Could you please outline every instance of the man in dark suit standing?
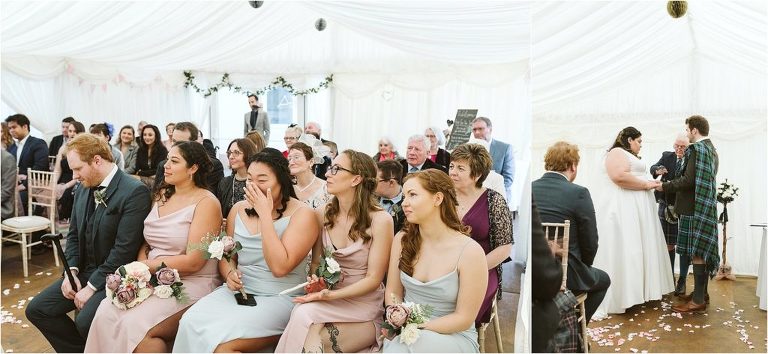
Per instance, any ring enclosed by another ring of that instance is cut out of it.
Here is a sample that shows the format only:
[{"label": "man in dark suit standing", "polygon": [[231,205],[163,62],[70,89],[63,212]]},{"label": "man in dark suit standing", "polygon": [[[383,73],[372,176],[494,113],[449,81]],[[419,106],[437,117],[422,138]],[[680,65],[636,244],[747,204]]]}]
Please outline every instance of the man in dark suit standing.
[{"label": "man in dark suit standing", "polygon": [[[75,285],[65,278],[56,281],[33,299],[26,309],[26,318],[41,331],[56,352],[83,352],[91,323],[100,302],[106,297],[105,290],[106,276],[115,272],[117,268],[135,260],[143,239],[143,223],[151,208],[150,192],[145,185],[121,171],[114,163],[109,145],[101,139],[92,134],[81,134],[68,142],[66,155],[73,172],[73,177],[81,183],[74,196],[74,205],[66,245],[66,260],[75,276]],[[66,314],[75,309],[80,309],[74,321]]]},{"label": "man in dark suit standing", "polygon": [[403,198],[402,187],[402,166],[398,161],[389,159],[377,162],[377,185],[374,193],[378,198],[380,206],[393,217],[394,233],[396,234],[403,228],[405,217],[402,207]]},{"label": "man in dark suit standing", "polygon": [[248,101],[251,111],[244,113],[244,136],[249,132],[255,130],[261,133],[268,145],[270,134],[270,124],[267,112],[262,109],[262,104],[258,101],[258,97],[254,94],[248,94]]},{"label": "man in dark suit standing", "polygon": [[564,142],[557,142],[547,150],[545,157],[545,168],[547,172],[538,180],[532,182],[532,195],[538,207],[542,222],[562,223],[566,220],[571,220],[567,280],[566,287],[576,294],[588,293],[585,302],[586,320],[589,321],[605,296],[611,281],[607,273],[592,266],[598,247],[598,237],[594,207],[590,194],[587,188],[572,183],[576,178],[579,159],[577,146]]},{"label": "man in dark suit standing", "polygon": [[23,186],[20,196],[23,208],[26,213],[27,209],[27,172],[29,168],[41,171],[49,171],[48,154],[48,147],[44,140],[34,137],[30,135],[30,121],[24,114],[16,114],[7,117],[5,121],[7,124],[11,135],[15,141],[12,145],[7,148],[8,152],[15,157],[18,169],[20,182]]},{"label": "man in dark suit standing", "polygon": [[431,143],[429,139],[424,135],[417,134],[410,137],[408,140],[406,159],[400,161],[403,168],[403,179],[407,174],[428,169],[437,169],[446,173],[448,173],[447,169],[444,166],[437,164],[429,159],[427,157]]},{"label": "man in dark suit standing", "polygon": [[62,146],[67,142],[68,130],[70,124],[76,120],[72,117],[67,117],[63,119],[61,124],[62,134],[53,137],[49,145],[48,152],[50,156],[55,156],[58,152],[61,146]]},{"label": "man in dark suit standing", "polygon": [[716,176],[719,165],[719,160],[716,150],[708,136],[709,130],[708,120],[701,116],[695,115],[686,119],[686,134],[691,144],[686,149],[683,159],[681,172],[678,177],[671,181],[663,183],[657,190],[676,193],[675,208],[679,216],[678,225],[677,253],[692,258],[695,283],[693,294],[680,297],[687,302],[671,307],[674,311],[684,313],[698,313],[706,311],[708,277],[713,277],[719,266],[718,232],[717,221],[717,187]]},{"label": "man in dark suit standing", "polygon": [[[678,227],[675,213],[674,215],[675,193],[667,193],[655,191],[655,197],[658,204],[658,216],[665,236],[673,274],[674,276],[675,246],[677,241]],[[688,144],[688,140],[685,134],[681,133],[677,137],[673,145],[674,151],[664,151],[659,161],[650,167],[650,172],[654,179],[661,175],[661,182],[672,181],[681,169],[683,154]],[[680,272],[674,294],[679,295],[685,294],[686,278],[690,261],[687,257],[681,255]]]}]

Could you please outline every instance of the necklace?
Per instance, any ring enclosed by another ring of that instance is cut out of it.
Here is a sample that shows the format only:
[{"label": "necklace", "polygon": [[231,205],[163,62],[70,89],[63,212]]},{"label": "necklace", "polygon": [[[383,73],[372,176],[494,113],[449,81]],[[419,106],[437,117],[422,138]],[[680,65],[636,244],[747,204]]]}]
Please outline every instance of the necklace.
[{"label": "necklace", "polygon": [[313,176],[312,182],[311,182],[306,186],[302,188],[297,183],[297,187],[299,187],[299,193],[303,192],[308,188],[314,184],[317,179],[317,177]]}]

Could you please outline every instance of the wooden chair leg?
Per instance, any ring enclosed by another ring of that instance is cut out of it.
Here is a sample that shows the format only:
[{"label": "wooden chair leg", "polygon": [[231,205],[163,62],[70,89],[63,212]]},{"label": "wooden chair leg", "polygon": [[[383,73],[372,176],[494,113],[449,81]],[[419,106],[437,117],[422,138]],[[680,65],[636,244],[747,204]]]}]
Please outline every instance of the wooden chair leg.
[{"label": "wooden chair leg", "polygon": [[587,330],[586,315],[584,302],[579,303],[579,307],[581,314],[581,318],[582,318],[580,322],[581,323],[582,335],[583,349],[584,353],[589,353],[589,347]]},{"label": "wooden chair leg", "polygon": [[502,353],[504,352],[502,341],[499,318],[497,308],[497,306],[494,306],[493,311],[493,321],[495,334],[497,345],[497,352]]},{"label": "wooden chair leg", "polygon": [[481,353],[485,353],[485,327],[482,325],[476,329],[478,329],[478,341],[480,352]]},{"label": "wooden chair leg", "polygon": [[23,273],[25,278],[28,277],[28,259],[31,256],[29,248],[27,247],[26,238],[26,234],[22,233],[21,236],[21,249],[22,253]]}]

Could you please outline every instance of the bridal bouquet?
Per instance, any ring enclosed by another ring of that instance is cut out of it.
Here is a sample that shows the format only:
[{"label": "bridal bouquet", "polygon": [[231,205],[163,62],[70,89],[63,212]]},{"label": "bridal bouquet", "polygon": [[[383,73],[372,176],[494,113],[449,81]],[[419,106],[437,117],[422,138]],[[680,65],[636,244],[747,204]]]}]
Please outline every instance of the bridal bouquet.
[{"label": "bridal bouquet", "polygon": [[341,268],[338,262],[334,258],[330,249],[326,249],[318,267],[314,273],[320,280],[309,286],[309,282],[305,282],[289,289],[280,292],[281,295],[289,293],[298,289],[304,287],[307,293],[311,293],[320,291],[324,289],[332,289],[341,279]]},{"label": "bridal bouquet", "polygon": [[[427,322],[431,317],[433,310],[432,306],[428,305],[417,304],[412,302],[403,302],[387,306],[385,314],[385,321],[382,326],[388,333],[388,337],[393,337],[399,334],[400,343],[407,345],[411,345],[418,340],[420,333],[419,325]],[[396,303],[394,294],[391,296]]]},{"label": "bridal bouquet", "polygon": [[168,267],[163,263],[153,275],[147,265],[139,261],[135,261],[117,268],[114,274],[108,275],[106,279],[106,295],[116,307],[122,310],[130,309],[143,302],[153,294],[161,298],[166,298],[175,297],[177,301],[186,302],[186,297],[183,291],[183,284],[180,280],[177,270]]}]

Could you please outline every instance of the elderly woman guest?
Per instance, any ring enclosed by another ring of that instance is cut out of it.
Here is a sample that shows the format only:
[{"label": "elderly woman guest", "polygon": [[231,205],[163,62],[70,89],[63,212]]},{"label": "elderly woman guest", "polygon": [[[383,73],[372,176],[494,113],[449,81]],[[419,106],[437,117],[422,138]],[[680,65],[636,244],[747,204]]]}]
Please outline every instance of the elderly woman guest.
[{"label": "elderly woman guest", "polygon": [[387,137],[383,137],[379,140],[378,145],[379,151],[373,156],[374,162],[382,161],[388,159],[401,160],[404,158],[398,154],[394,145],[391,140]]},{"label": "elderly woman guest", "polygon": [[217,187],[217,197],[221,204],[222,214],[225,218],[229,213],[233,205],[242,200],[245,200],[245,189],[248,176],[246,162],[250,160],[252,156],[257,153],[257,149],[251,140],[244,138],[232,140],[227,149],[226,153],[232,174],[229,176],[222,178]]},{"label": "elderly woman guest", "polygon": [[[335,196],[325,207],[316,211],[317,220],[323,222],[323,230],[312,251],[312,271],[316,270],[325,252],[329,252],[341,268],[342,278],[333,288],[310,293],[293,300],[301,304],[294,308],[289,322],[276,348],[276,352],[330,351],[343,352],[377,351],[380,347],[379,329],[383,314],[384,288],[382,284],[386,271],[393,234],[392,218],[378,206],[373,194],[376,184],[376,170],[372,159],[366,154],[351,150],[344,150],[334,161],[327,173],[328,191]],[[313,276],[309,286],[317,282],[317,278]]]},{"label": "elderly woman guest", "polygon": [[[73,191],[78,181],[73,178],[73,172],[69,166],[66,156],[64,153],[66,145],[62,145],[57,153],[54,168],[54,173],[59,176],[57,183],[56,190],[59,207],[58,218],[64,222],[68,222],[72,211],[74,199]],[[69,124],[67,132],[67,137],[71,140],[77,135],[85,132],[84,124],[74,121]]]},{"label": "elderly woman guest", "polygon": [[169,352],[168,343],[173,341],[182,315],[190,305],[214,290],[221,282],[218,276],[216,260],[204,258],[200,250],[188,251],[188,245],[200,243],[205,234],[218,232],[221,224],[221,214],[218,200],[206,187],[205,171],[211,170],[211,162],[202,145],[194,142],[179,142],[172,147],[165,165],[165,181],[154,194],[154,205],[144,222],[144,242],[138,253],[138,261],[144,263],[153,273],[163,264],[179,272],[188,301],[181,302],[172,297],[164,299],[156,296],[151,296],[138,306],[128,310],[119,310],[108,297],[100,303],[88,335],[85,352]]},{"label": "elderly woman guest", "polygon": [[[278,294],[304,281],[307,275],[303,262],[320,231],[320,226],[311,209],[295,198],[286,160],[278,150],[268,148],[250,158],[248,165],[249,182],[246,200],[238,202],[231,210],[227,219],[227,234],[232,235],[244,248],[233,257],[238,269],[232,272],[224,259],[219,264],[219,272],[226,280],[226,284],[202,299],[183,316],[173,348],[173,352],[255,352],[274,345],[285,328],[294,305],[291,298],[298,295],[298,291],[284,295]],[[232,293],[241,289],[254,296],[257,306],[238,306]]]},{"label": "elderly woman guest", "polygon": [[262,134],[255,130],[248,132],[245,137],[247,139],[251,140],[255,145],[256,149],[256,153],[260,152],[266,148],[268,144],[265,141]]},{"label": "elderly woman guest", "polygon": [[432,169],[407,175],[403,188],[405,196],[403,206],[408,222],[393,243],[390,255],[385,304],[389,306],[405,301],[432,306],[434,310],[429,321],[422,325],[418,339],[410,345],[402,344],[397,336],[385,341],[383,352],[479,352],[477,333],[473,324],[481,304],[488,282],[483,250],[475,241],[469,238],[467,228],[460,220],[456,210],[457,198],[451,179],[445,173]]},{"label": "elderly woman guest", "polygon": [[483,302],[475,322],[476,326],[489,321],[494,296],[501,296],[502,262],[511,254],[512,242],[512,216],[503,196],[494,190],[483,187],[483,182],[491,170],[492,160],[487,150],[478,144],[461,144],[453,152],[449,170],[449,175],[455,185],[458,202],[458,214],[464,224],[471,227],[470,236],[481,245],[486,255],[486,261],[488,273],[488,283]]},{"label": "elderly woman guest", "polygon": [[290,149],[292,145],[299,141],[299,139],[303,133],[302,128],[297,125],[293,124],[286,129],[284,135],[284,141],[287,149],[283,152],[283,156],[287,158]]},{"label": "elderly woman guest", "polygon": [[175,129],[175,123],[168,123],[165,128],[168,138],[169,139],[163,140],[163,144],[166,148],[166,149],[170,150],[173,144],[172,137],[173,132]]},{"label": "elderly woman guest", "polygon": [[168,151],[160,140],[160,131],[156,126],[148,124],[142,128],[141,139],[136,155],[136,165],[134,173],[136,178],[140,180],[151,189],[154,187],[155,176],[159,164],[167,158]]},{"label": "elderly woman guest", "polygon": [[114,145],[118,150],[120,150],[124,158],[125,172],[129,174],[135,173],[136,163],[136,154],[138,149],[138,145],[135,141],[135,133],[134,128],[130,125],[125,125],[120,130]]},{"label": "elderly woman guest", "polygon": [[297,198],[312,208],[315,209],[325,205],[332,197],[328,192],[327,187],[327,182],[313,175],[312,166],[314,165],[315,157],[312,148],[301,142],[296,142],[289,150],[288,159],[291,176],[295,179],[294,189],[296,193]]},{"label": "elderly woman guest", "polygon": [[430,141],[430,150],[428,154],[428,158],[434,162],[445,167],[448,170],[451,159],[451,154],[444,149],[439,146],[444,146],[445,142],[445,137],[442,131],[438,128],[433,126],[426,129],[425,131],[425,135]]}]

